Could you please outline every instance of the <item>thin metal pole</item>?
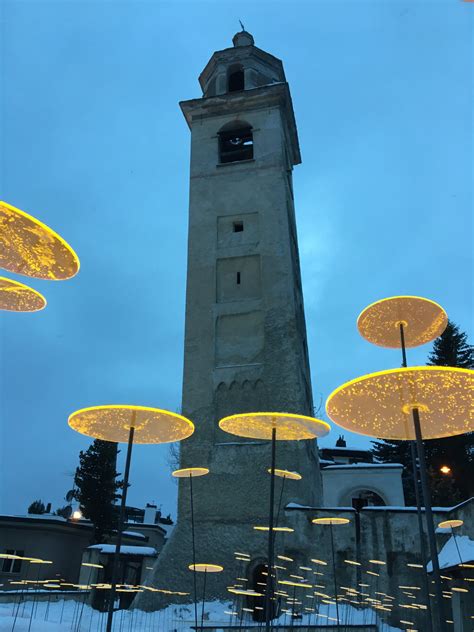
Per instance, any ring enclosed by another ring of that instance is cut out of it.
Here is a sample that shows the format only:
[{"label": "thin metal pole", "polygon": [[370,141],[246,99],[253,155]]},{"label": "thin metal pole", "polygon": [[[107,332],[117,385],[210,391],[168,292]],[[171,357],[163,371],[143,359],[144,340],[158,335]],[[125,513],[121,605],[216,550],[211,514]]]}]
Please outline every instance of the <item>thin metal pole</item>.
[{"label": "thin metal pole", "polygon": [[454,541],[455,546],[460,560],[460,564],[462,565],[464,563],[456,540],[456,536],[453,527],[451,527],[451,531]]},{"label": "thin metal pole", "polygon": [[203,594],[203,598],[201,616],[201,624],[200,628],[202,632],[203,626],[204,612],[205,606],[206,586],[207,570],[207,566],[204,570],[204,575]]},{"label": "thin metal pole", "polygon": [[193,492],[192,473],[190,473],[190,493],[191,515],[192,537],[192,546],[193,572],[194,600],[195,620],[195,624],[196,630],[198,625],[198,618],[197,595],[197,588],[196,565],[195,536],[194,509],[193,496]]},{"label": "thin metal pole", "polygon": [[272,579],[273,569],[273,558],[274,544],[273,535],[274,513],[275,472],[276,450],[276,428],[272,427],[271,450],[271,467],[270,500],[269,523],[268,552],[267,577],[265,596],[265,630],[268,632],[270,628],[271,615],[270,610],[270,597],[273,578]]},{"label": "thin metal pole", "polygon": [[399,325],[401,342],[402,356],[402,365],[403,367],[407,367],[406,348],[405,344],[404,327],[402,322],[400,322]]},{"label": "thin metal pole", "polygon": [[429,575],[426,571],[428,560],[425,544],[424,537],[423,521],[419,486],[418,477],[418,467],[417,463],[415,442],[410,440],[410,447],[413,472],[413,479],[416,503],[420,545],[420,554],[424,569],[423,575],[424,581],[424,588],[428,617],[429,629],[433,631],[433,623],[431,603]]},{"label": "thin metal pole", "polygon": [[339,611],[337,591],[337,578],[336,574],[335,553],[334,542],[333,529],[333,525],[334,524],[330,523],[331,546],[332,556],[333,569],[334,591],[336,607],[336,611],[337,625],[339,626],[340,621],[339,616]]},{"label": "thin metal pole", "polygon": [[[420,544],[420,552],[421,558],[424,568],[424,588],[428,617],[429,629],[433,631],[433,624],[431,602],[430,593],[429,578],[426,569],[428,561],[425,544],[424,537],[423,521],[419,486],[418,477],[418,469],[416,455],[415,441],[410,441],[410,448],[413,476],[413,481],[415,496]],[[399,324],[400,332],[400,338],[402,354],[402,367],[407,368],[407,360],[404,330],[404,326],[401,321]]]},{"label": "thin metal pole", "polygon": [[113,560],[112,569],[111,586],[109,598],[106,632],[112,632],[113,618],[117,579],[117,574],[120,551],[125,514],[129,478],[130,466],[134,434],[134,427],[136,414],[134,410],[132,420],[132,422],[129,433],[125,470],[123,483],[123,487],[117,531],[116,545]]},{"label": "thin metal pole", "polygon": [[442,586],[440,574],[438,555],[436,544],[435,533],[431,502],[426,466],[419,412],[419,408],[413,407],[412,412],[416,440],[422,492],[425,510],[425,515],[430,552],[434,576],[439,632],[445,632],[445,627],[444,606],[442,592]]}]

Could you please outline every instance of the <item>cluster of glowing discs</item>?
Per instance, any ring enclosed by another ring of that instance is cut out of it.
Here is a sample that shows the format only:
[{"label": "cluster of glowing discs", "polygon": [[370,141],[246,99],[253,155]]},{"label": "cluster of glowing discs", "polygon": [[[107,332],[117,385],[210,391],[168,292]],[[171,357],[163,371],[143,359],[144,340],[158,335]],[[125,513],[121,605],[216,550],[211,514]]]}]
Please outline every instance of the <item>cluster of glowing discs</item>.
[{"label": "cluster of glowing discs", "polygon": [[237,436],[255,439],[271,440],[273,429],[276,429],[276,440],[306,440],[324,436],[329,432],[330,428],[328,423],[311,417],[287,413],[266,412],[237,414],[220,419],[219,427],[226,432]]},{"label": "cluster of glowing discs", "polygon": [[4,202],[0,202],[0,267],[14,273],[42,279],[57,280],[64,280],[73,277],[79,270],[79,260],[75,252],[60,236],[47,226],[35,218],[20,210]]},{"label": "cluster of glowing discs", "polygon": [[448,317],[442,307],[433,301],[421,297],[411,296],[396,296],[377,301],[364,309],[357,319],[357,326],[360,333],[367,341],[379,346],[389,348],[401,348],[400,324],[403,325],[405,347],[415,347],[430,342],[442,334],[448,323]]},{"label": "cluster of glowing discs", "polygon": [[43,295],[31,288],[17,281],[12,280],[5,277],[0,277],[0,310],[20,312],[35,312],[44,309],[47,303]]},{"label": "cluster of glowing discs", "polygon": [[68,422],[73,429],[84,435],[111,442],[128,442],[131,427],[134,427],[134,443],[143,444],[157,444],[180,441],[190,436],[194,431],[194,424],[188,419],[176,413],[148,407],[128,405],[105,405],[81,409],[70,415]]},{"label": "cluster of glowing discs", "polygon": [[172,476],[176,478],[190,478],[190,477],[194,478],[203,476],[209,474],[209,469],[202,467],[191,467],[189,468],[184,468],[176,470],[172,472]]},{"label": "cluster of glowing discs", "polygon": [[350,381],[336,389],[328,398],[326,405],[327,415],[338,425],[355,433],[389,439],[408,440],[415,439],[411,414],[414,408],[418,408],[421,416],[423,439],[429,439],[447,437],[471,431],[474,424],[474,370],[436,366],[426,366],[395,369],[383,371],[363,376]]}]

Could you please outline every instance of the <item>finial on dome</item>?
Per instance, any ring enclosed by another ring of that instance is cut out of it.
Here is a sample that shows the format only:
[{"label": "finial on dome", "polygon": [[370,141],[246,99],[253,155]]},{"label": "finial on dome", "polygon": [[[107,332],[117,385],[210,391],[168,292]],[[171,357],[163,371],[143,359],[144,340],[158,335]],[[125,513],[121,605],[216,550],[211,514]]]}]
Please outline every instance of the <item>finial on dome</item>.
[{"label": "finial on dome", "polygon": [[233,39],[232,39],[234,47],[238,47],[254,45],[254,39],[252,35],[246,31],[244,25],[239,18],[239,22],[242,28],[242,30],[234,35]]}]

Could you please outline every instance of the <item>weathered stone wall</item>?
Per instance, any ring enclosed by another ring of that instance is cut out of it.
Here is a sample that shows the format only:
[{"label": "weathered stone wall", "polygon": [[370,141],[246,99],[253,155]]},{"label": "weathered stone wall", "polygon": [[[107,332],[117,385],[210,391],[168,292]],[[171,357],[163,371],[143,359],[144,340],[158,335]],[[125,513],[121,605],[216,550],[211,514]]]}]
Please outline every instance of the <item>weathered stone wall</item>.
[{"label": "weathered stone wall", "polygon": [[[353,587],[376,599],[383,599],[383,595],[375,593],[384,593],[392,597],[394,605],[392,613],[379,611],[394,627],[401,619],[412,621],[416,629],[423,630],[428,629],[426,610],[411,607],[414,603],[425,604],[424,589],[424,568],[407,566],[411,564],[421,565],[419,535],[416,509],[411,507],[402,509],[392,508],[366,508],[359,513],[350,509],[335,510],[310,508],[290,508],[285,511],[285,522],[296,531],[283,537],[285,554],[295,559],[294,566],[318,566],[311,563],[311,557],[325,561],[329,564],[317,570],[323,571],[324,575],[318,577],[318,583],[326,584],[328,594],[334,595],[330,533],[330,526],[312,525],[312,519],[331,515],[350,519],[349,524],[333,527],[338,587]],[[456,518],[464,519],[463,533],[474,539],[473,517],[474,499],[452,510],[435,508],[435,522]],[[445,588],[449,591],[456,582],[456,574],[443,572],[444,576],[455,578],[445,580]],[[452,620],[451,599],[445,598],[446,618]],[[465,621],[473,613],[471,603],[463,603]],[[437,536],[439,550],[449,536],[441,534]],[[360,566],[348,564],[345,560],[359,562]],[[378,559],[386,564],[380,565],[369,561]],[[425,544],[428,549],[425,530]],[[361,587],[360,583],[369,585]],[[465,581],[462,586],[468,587]]]}]

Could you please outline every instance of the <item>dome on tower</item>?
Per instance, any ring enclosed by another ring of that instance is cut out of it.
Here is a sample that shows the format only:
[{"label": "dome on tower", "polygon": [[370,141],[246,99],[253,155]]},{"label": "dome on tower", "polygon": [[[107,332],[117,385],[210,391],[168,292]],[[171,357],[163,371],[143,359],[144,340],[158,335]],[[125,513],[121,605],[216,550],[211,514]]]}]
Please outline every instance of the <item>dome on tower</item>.
[{"label": "dome on tower", "polygon": [[234,47],[253,46],[254,44],[254,39],[252,35],[243,29],[241,31],[235,34],[232,40]]}]

